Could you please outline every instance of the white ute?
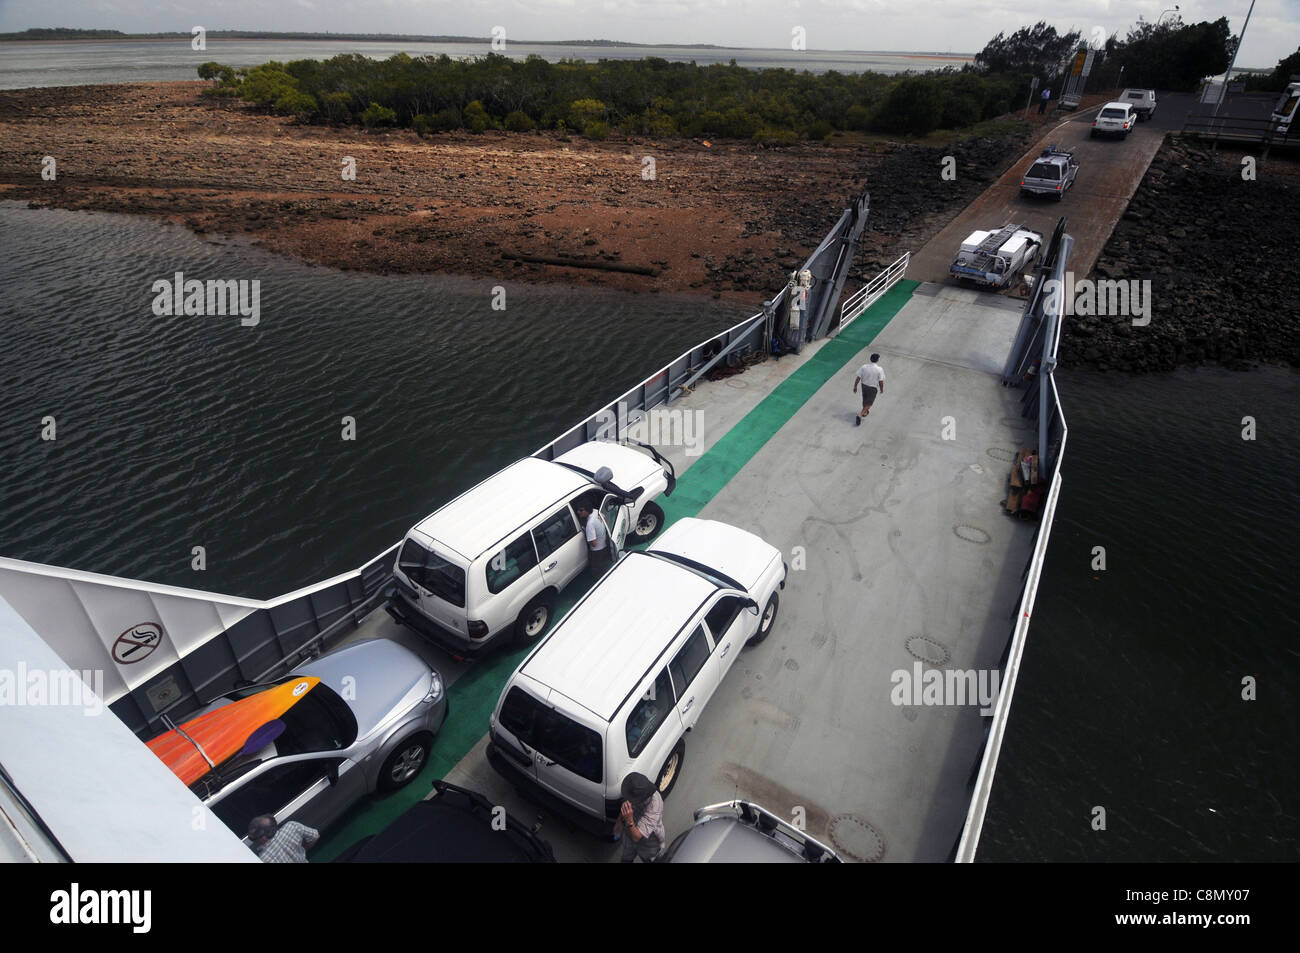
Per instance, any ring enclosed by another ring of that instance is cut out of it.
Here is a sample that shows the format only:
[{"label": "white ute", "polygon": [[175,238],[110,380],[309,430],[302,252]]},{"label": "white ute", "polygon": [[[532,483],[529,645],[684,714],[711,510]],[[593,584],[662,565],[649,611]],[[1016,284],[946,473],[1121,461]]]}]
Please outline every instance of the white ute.
[{"label": "white ute", "polygon": [[1018,273],[1033,263],[1042,245],[1043,238],[1041,234],[1013,223],[991,231],[976,230],[964,241],[956,258],[950,268],[949,276],[961,280],[969,280],[979,285],[1000,289],[1006,287]]},{"label": "white ute", "polygon": [[761,643],[772,631],[787,570],[779,551],[753,534],[724,523],[688,518],[680,520],[646,551],[630,551],[583,598],[517,668],[504,687],[490,722],[489,763],[515,786],[592,833],[609,835],[620,805],[622,781],[634,771],[653,779],[666,797],[679,777],[685,753],[685,735],[694,725],[745,645]]},{"label": "white ute", "polygon": [[396,588],[385,607],[395,620],[412,628],[459,659],[478,656],[490,645],[509,639],[522,646],[539,638],[551,624],[557,594],[587,568],[590,556],[583,527],[578,522],[575,504],[586,501],[604,522],[616,556],[625,544],[649,542],[663,525],[664,513],[654,499],[676,487],[673,467],[654,448],[639,443],[650,455],[617,443],[591,440],[550,461],[534,457],[521,459],[452,500],[411,529],[400,547],[394,571]]}]

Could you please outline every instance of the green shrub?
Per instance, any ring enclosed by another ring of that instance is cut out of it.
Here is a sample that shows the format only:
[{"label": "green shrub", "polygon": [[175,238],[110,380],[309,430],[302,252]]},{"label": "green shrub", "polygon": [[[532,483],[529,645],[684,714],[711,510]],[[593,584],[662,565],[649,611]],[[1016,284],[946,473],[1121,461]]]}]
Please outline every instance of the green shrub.
[{"label": "green shrub", "polygon": [[511,111],[505,118],[504,123],[505,130],[519,132],[533,131],[536,127],[536,122],[526,113],[520,110]]},{"label": "green shrub", "polygon": [[476,100],[466,106],[463,113],[463,125],[473,133],[480,133],[491,127],[491,118],[483,105],[480,101]]},{"label": "green shrub", "polygon": [[[293,90],[285,93],[276,100],[275,107],[276,111],[283,114],[290,114],[302,118],[312,117],[317,111],[317,104],[313,97],[299,90]],[[396,118],[394,113],[393,120]]]},{"label": "green shrub", "polygon": [[833,126],[828,120],[816,120],[807,127],[806,134],[807,138],[811,140],[824,140],[830,136],[833,131]]},{"label": "green shrub", "polygon": [[883,99],[874,124],[883,131],[923,136],[939,127],[942,115],[942,102],[936,84],[927,77],[908,77],[897,83]]},{"label": "green shrub", "polygon": [[608,137],[610,129],[608,123],[596,120],[587,122],[584,128],[584,135],[588,138],[594,140],[603,140]]},{"label": "green shrub", "polygon": [[360,119],[363,125],[369,128],[395,125],[397,118],[395,110],[380,105],[373,101],[361,114]]}]

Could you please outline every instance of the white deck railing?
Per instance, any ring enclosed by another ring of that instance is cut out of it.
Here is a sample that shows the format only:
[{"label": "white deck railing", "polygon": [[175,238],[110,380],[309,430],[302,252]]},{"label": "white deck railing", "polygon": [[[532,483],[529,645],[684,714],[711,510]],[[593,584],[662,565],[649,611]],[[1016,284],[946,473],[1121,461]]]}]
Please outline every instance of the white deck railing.
[{"label": "white deck railing", "polygon": [[902,278],[910,260],[909,251],[875,277],[865,286],[842,304],[840,321],[834,333],[837,334],[863,313]]}]

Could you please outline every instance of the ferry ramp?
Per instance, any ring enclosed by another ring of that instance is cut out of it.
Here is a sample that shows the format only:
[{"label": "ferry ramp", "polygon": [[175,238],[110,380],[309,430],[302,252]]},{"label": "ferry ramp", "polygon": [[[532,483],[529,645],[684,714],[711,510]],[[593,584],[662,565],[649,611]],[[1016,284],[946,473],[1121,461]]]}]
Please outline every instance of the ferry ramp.
[{"label": "ferry ramp", "polygon": [[[791,566],[775,631],[763,644],[745,650],[687,739],[683,774],[666,804],[665,821],[670,838],[690,825],[695,808],[743,796],[790,818],[801,808],[809,832],[856,860],[943,861],[950,856],[970,804],[969,782],[982,750],[985,724],[977,706],[897,706],[891,698],[895,673],[934,668],[997,670],[1032,544],[1032,526],[1010,519],[999,508],[1013,454],[1033,436],[1018,412],[1020,393],[1000,386],[1000,372],[1021,316],[1019,304],[969,290],[902,282],[838,337],[812,345],[802,354],[726,380],[703,384],[672,406],[703,424],[703,454],[671,450],[681,478],[665,508],[669,521],[691,515],[721,520],[752,530],[782,550]],[[513,790],[485,761],[486,717],[519,656],[513,652],[461,675],[449,693],[452,711],[434,758],[464,751],[445,777],[482,792],[520,818],[539,817],[560,861],[613,861],[617,849],[578,831]],[[860,402],[850,389],[857,369],[876,350],[887,373],[886,391],[861,427],[852,424]]]},{"label": "ferry ramp", "polygon": [[[1015,222],[1048,236],[1061,215],[1069,216],[1068,230],[1075,240],[1069,266],[1078,279],[1088,275],[1164,140],[1166,132],[1180,127],[1195,99],[1184,94],[1161,94],[1154,119],[1138,123],[1127,139],[1090,138],[1091,124],[1100,106],[1072,115],[1042,136],[1015,164],[910,259],[908,277],[926,282],[953,283],[947,272],[964,238],[977,229],[988,229]],[[1020,196],[1019,185],[1026,171],[1049,144],[1074,153],[1081,164],[1076,180],[1060,202],[1044,197]]]}]

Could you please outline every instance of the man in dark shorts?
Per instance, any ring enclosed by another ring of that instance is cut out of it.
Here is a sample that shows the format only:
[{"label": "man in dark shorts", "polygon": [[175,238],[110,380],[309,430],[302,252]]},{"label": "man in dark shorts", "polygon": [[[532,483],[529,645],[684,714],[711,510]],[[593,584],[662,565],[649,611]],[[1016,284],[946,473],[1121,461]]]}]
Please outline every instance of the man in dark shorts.
[{"label": "man in dark shorts", "polygon": [[884,391],[885,373],[878,363],[880,355],[876,353],[871,355],[869,363],[863,365],[858,371],[853,384],[853,391],[857,391],[860,383],[862,388],[862,408],[855,418],[855,426],[860,425],[863,417],[867,415],[878,393],[882,395]]}]

